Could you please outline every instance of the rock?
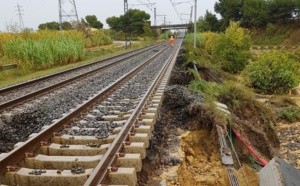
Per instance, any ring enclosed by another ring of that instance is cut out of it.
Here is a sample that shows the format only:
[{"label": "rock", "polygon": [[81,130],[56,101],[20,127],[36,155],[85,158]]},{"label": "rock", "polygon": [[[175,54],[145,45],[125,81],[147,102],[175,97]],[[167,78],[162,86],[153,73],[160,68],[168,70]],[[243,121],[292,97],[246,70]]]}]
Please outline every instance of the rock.
[{"label": "rock", "polygon": [[168,180],[170,181],[174,181],[177,176],[177,173],[170,175]]},{"label": "rock", "polygon": [[0,127],[1,129],[4,125],[3,121],[0,119]]},{"label": "rock", "polygon": [[193,164],[194,160],[193,156],[187,156],[186,158],[188,162],[190,165]]},{"label": "rock", "polygon": [[300,167],[300,160],[297,161],[297,166]]},{"label": "rock", "polygon": [[177,128],[177,135],[179,136],[185,133],[185,131],[179,128]]},{"label": "rock", "polygon": [[195,156],[195,152],[194,152],[193,148],[189,147],[186,148],[188,149],[186,149],[188,153],[189,153],[193,156]]},{"label": "rock", "polygon": [[166,180],[162,180],[160,183],[160,186],[167,186],[167,184]]}]

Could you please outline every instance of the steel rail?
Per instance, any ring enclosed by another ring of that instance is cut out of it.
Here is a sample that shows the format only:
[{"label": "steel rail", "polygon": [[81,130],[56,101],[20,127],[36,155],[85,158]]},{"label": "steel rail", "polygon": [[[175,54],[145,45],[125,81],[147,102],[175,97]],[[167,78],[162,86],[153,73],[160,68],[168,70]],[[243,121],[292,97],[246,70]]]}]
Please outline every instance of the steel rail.
[{"label": "steel rail", "polygon": [[[74,71],[88,67],[98,63],[102,63],[108,60],[114,59],[128,54],[132,54],[134,55],[121,59],[123,60],[127,59],[137,54],[150,49],[155,48],[160,45],[166,44],[164,43],[160,43],[153,46],[147,47],[146,47],[132,51],[114,56],[110,57],[97,61],[92,62],[90,63],[69,69],[65,70],[52,74],[38,78],[21,83],[14,85],[10,86],[0,89],[0,94],[3,94],[17,89],[31,85],[39,82],[47,80],[56,76],[61,75],[65,73],[69,73]],[[137,52],[139,53],[134,53]]]},{"label": "steel rail", "polygon": [[[51,85],[42,89],[36,91],[9,101],[8,101],[4,103],[0,104],[0,112],[1,112],[8,108],[13,107],[34,98],[50,91],[66,85],[71,83],[83,77],[98,72],[96,71],[101,71],[112,66],[120,63],[132,57],[133,56],[129,56],[106,65],[90,71],[84,74],[79,75],[63,81],[53,85]],[[136,55],[145,52],[145,50],[142,50],[135,54]],[[153,47],[149,48],[152,49]]]},{"label": "steel rail", "polygon": [[174,51],[168,61],[161,70],[156,78],[150,87],[141,100],[138,105],[124,125],[120,132],[118,134],[110,147],[104,155],[103,157],[90,176],[84,186],[95,186],[100,184],[105,178],[107,174],[109,168],[115,160],[116,156],[117,153],[120,152],[123,147],[123,143],[127,140],[129,132],[133,129],[134,123],[138,118],[140,114],[150,95],[156,87],[163,77],[174,57],[178,54],[179,48],[178,46],[178,49]]},{"label": "steel rail", "polygon": [[10,152],[4,158],[0,160],[0,174],[4,174],[6,172],[7,166],[16,165],[20,161],[25,158],[25,153],[30,152],[36,152],[42,141],[49,141],[53,136],[53,134],[63,129],[63,126],[72,122],[73,119],[80,116],[84,112],[91,108],[96,104],[102,101],[109,96],[109,95],[120,87],[149,64],[158,56],[168,48],[166,48],[160,52],[147,61],[143,64],[137,67],[128,73],[119,78],[119,80],[114,83],[89,100],[83,103],[80,107],[76,108],[76,109],[49,126],[46,130],[40,132],[33,138],[25,141],[23,145],[14,149]]}]

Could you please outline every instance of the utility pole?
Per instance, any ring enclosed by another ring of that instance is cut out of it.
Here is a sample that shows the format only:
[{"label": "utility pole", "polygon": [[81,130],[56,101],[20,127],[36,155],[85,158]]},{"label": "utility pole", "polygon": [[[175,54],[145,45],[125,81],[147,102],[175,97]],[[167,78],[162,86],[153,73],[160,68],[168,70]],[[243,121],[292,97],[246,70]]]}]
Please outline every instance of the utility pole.
[{"label": "utility pole", "polygon": [[21,11],[25,11],[21,9],[22,7],[22,5],[21,7],[18,3],[16,7],[18,9],[15,11],[18,11],[18,14],[17,14],[19,17],[19,28],[21,32],[24,28],[24,25],[22,17],[22,15],[25,15],[21,13],[23,12]]},{"label": "utility pole", "polygon": [[197,0],[195,0],[195,10],[194,25],[194,48],[196,48],[196,31],[197,33],[196,25],[197,11]]},{"label": "utility pole", "polygon": [[156,6],[154,9],[154,26],[156,26]]},{"label": "utility pole", "polygon": [[189,19],[190,24],[192,21],[193,8],[193,6],[191,6],[190,21]]},{"label": "utility pole", "polygon": [[72,24],[77,23],[79,22],[77,10],[75,2],[75,0],[59,0],[59,29],[62,30],[62,26],[64,22],[68,22]]},{"label": "utility pole", "polygon": [[126,49],[128,48],[127,43],[127,36],[129,20],[128,15],[129,17],[128,12],[128,1],[126,0],[124,0],[124,9],[125,23],[125,29],[124,27],[125,31],[124,29],[125,35],[125,45]]}]

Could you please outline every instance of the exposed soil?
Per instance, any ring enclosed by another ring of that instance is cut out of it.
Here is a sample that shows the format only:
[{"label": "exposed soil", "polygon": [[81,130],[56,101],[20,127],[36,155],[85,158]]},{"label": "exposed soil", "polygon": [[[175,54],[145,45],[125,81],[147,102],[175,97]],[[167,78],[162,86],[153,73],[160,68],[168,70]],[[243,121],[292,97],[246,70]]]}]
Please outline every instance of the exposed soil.
[{"label": "exposed soil", "polygon": [[300,33],[300,29],[298,28],[296,29],[295,29],[289,37],[290,38],[285,39],[282,44],[282,45],[289,46],[299,45],[300,43],[300,39],[299,35]]},{"label": "exposed soil", "polygon": [[[166,87],[164,101],[155,127],[154,134],[150,142],[150,146],[147,150],[147,156],[143,161],[143,170],[138,175],[138,185],[146,185],[151,186],[180,185],[184,186],[205,185],[213,186],[218,185],[229,185],[228,174],[227,176],[226,167],[222,164],[219,149],[219,144],[216,131],[214,126],[224,124],[224,118],[215,117],[210,107],[206,103],[203,94],[196,94],[192,93],[184,87],[192,78],[181,68],[182,59],[180,57],[172,74],[170,86]],[[250,185],[259,185],[258,176],[255,170],[244,164],[242,164]],[[236,171],[241,185],[246,185],[241,169]],[[244,152],[245,148],[241,145],[234,148],[240,152]],[[178,83],[180,85],[173,85]]]}]

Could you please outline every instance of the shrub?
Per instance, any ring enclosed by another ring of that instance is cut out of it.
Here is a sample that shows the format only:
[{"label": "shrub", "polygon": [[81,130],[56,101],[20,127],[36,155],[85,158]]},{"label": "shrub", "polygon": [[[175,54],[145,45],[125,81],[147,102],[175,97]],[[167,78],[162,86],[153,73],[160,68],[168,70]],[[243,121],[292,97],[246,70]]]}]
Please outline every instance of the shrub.
[{"label": "shrub", "polygon": [[290,122],[295,122],[300,120],[300,108],[296,106],[292,106],[290,107],[281,109],[278,113],[278,117],[283,120]]},{"label": "shrub", "polygon": [[276,51],[272,51],[274,52],[265,53],[258,57],[258,61],[254,62],[248,66],[249,76],[250,82],[252,87],[256,89],[258,92],[266,94],[283,94],[288,92],[292,88],[298,85],[300,79],[299,72],[300,74],[299,68],[299,64],[293,59],[291,59],[287,53],[283,53]]},{"label": "shrub", "polygon": [[[198,48],[202,48],[204,45],[204,37],[202,33],[197,33],[196,36],[196,47]],[[186,45],[193,46],[194,44],[194,34],[192,33],[188,34],[185,37],[185,43]]]},{"label": "shrub", "polygon": [[212,55],[213,45],[215,41],[218,36],[218,34],[213,32],[205,32],[203,33],[204,41],[204,47],[210,55],[211,53]]},{"label": "shrub", "polygon": [[248,60],[250,56],[250,45],[251,47],[250,36],[249,31],[239,27],[239,23],[233,22],[232,21],[227,29],[226,28],[225,34],[220,34],[217,38],[213,47],[213,56],[220,62],[223,69],[228,72],[233,73],[233,74],[238,73],[244,69],[248,62]]}]

